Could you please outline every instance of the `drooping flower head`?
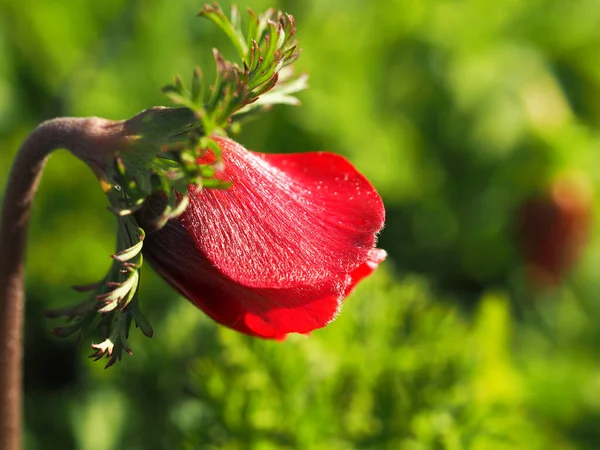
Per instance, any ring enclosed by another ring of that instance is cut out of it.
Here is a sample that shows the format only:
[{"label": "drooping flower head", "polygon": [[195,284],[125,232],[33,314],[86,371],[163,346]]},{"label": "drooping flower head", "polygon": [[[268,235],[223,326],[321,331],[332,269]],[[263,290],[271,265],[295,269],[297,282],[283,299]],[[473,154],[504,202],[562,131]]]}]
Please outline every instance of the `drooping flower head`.
[{"label": "drooping flower head", "polygon": [[266,154],[250,152],[231,139],[218,139],[225,170],[218,177],[233,183],[228,189],[192,190],[189,194],[189,205],[185,212],[160,230],[147,236],[144,245],[144,256],[169,283],[217,322],[244,333],[265,338],[279,339],[292,332],[305,333],[324,326],[336,316],[344,299],[358,282],[372,272],[386,256],[385,251],[374,248],[377,234],[383,226],[385,213],[381,198],[369,182],[342,156],[324,152],[293,154]]},{"label": "drooping flower head", "polygon": [[[180,108],[152,107],[125,121],[112,122],[106,152],[87,151],[102,158],[90,160],[117,219],[117,248],[107,275],[96,283],[78,287],[87,297],[77,304],[49,311],[48,317],[67,317],[68,323],[52,330],[58,336],[80,335],[98,324],[103,341],[93,345],[95,359],[106,357],[108,367],[132,351],[127,338],[133,323],[147,336],[153,336],[153,329],[140,310],[137,289],[144,259],[148,259],[168,282],[216,321],[246,334],[278,340],[291,332],[306,333],[323,326],[335,317],[345,296],[385,258],[385,252],[374,248],[375,239],[385,220],[382,200],[366,179],[344,158],[328,153],[281,155],[252,153],[223,136],[238,129],[247,117],[266,111],[275,104],[299,104],[294,94],[306,88],[307,74],[294,75],[293,64],[301,53],[295,37],[296,28],[293,16],[272,10],[257,15],[250,11],[248,26],[243,28],[237,8],[232,6],[229,19],[217,4],[205,6],[199,13],[223,30],[237,51],[239,62],[229,61],[216,49],[212,49],[217,72],[211,85],[196,67],[188,88],[179,77],[162,89]],[[93,146],[97,148],[94,130],[85,130]]]}]

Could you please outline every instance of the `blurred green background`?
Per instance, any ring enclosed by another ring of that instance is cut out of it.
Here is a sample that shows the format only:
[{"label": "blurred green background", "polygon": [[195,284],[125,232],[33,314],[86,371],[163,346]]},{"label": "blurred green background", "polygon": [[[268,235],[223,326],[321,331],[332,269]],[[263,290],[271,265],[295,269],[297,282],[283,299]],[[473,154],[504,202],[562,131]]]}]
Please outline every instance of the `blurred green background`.
[{"label": "blurred green background", "polygon": [[[517,224],[521,205],[550,187],[555,176],[569,172],[595,189],[600,188],[600,3],[596,0],[335,0],[269,1],[249,0],[237,6],[261,11],[272,6],[294,14],[303,53],[296,66],[310,74],[310,90],[301,94],[301,108],[281,107],[246,126],[238,140],[251,149],[270,152],[296,152],[326,149],[346,155],[376,186],[386,202],[388,221],[378,244],[389,252],[389,260],[350,297],[336,322],[308,337],[292,336],[282,343],[255,340],[217,326],[173,291],[147,267],[141,285],[141,305],[156,330],[152,341],[134,331],[131,340],[135,354],[109,370],[87,359],[90,344],[56,339],[48,332],[56,323],[42,317],[43,309],[75,302],[81,297],[67,286],[95,281],[108,269],[116,226],[93,174],[65,151],[56,152],[45,170],[32,219],[28,259],[25,388],[26,449],[207,449],[600,449],[600,245],[594,225],[574,267],[552,287],[533,284],[524,265]],[[0,180],[4,185],[11,162],[22,140],[39,122],[57,116],[98,116],[123,120],[145,108],[168,103],[159,90],[177,73],[188,76],[195,64],[212,68],[211,47],[232,51],[214,25],[194,16],[204,4],[189,0],[0,0]],[[586,205],[593,218],[598,204]]]}]

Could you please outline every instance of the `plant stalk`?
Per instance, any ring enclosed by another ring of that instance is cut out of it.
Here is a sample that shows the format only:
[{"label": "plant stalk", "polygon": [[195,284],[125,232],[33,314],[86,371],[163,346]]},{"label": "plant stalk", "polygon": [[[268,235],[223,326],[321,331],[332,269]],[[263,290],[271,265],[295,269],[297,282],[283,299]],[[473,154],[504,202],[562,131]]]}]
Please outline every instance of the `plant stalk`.
[{"label": "plant stalk", "polygon": [[123,142],[123,123],[97,118],[59,118],[42,123],[30,134],[21,147],[12,166],[4,196],[0,224],[0,450],[21,450],[22,418],[22,374],[25,260],[28,226],[31,209],[43,168],[51,152],[59,148],[65,148],[89,165],[98,175]]}]

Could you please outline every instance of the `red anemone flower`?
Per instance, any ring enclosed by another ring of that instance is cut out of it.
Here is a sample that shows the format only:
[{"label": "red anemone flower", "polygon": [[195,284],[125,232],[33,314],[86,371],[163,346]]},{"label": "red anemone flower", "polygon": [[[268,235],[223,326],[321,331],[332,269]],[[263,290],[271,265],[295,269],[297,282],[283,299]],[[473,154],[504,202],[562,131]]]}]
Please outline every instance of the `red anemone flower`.
[{"label": "red anemone flower", "polygon": [[321,152],[297,154],[265,154],[250,152],[233,140],[218,138],[225,170],[218,177],[233,183],[227,190],[207,189],[189,192],[189,205],[184,213],[159,231],[149,234],[144,243],[144,255],[158,273],[178,291],[217,322],[243,333],[268,339],[281,339],[291,332],[306,333],[326,325],[336,317],[345,298],[359,281],[369,275],[386,256],[385,251],[375,248],[376,236],[383,226],[385,213],[381,198],[369,182],[344,158],[336,154]]}]

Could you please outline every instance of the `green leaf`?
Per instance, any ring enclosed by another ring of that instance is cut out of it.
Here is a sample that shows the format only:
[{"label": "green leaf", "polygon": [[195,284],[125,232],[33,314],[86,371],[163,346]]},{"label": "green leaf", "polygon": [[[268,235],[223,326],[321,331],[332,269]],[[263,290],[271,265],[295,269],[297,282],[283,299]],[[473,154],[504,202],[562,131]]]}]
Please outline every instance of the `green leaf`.
[{"label": "green leaf", "polygon": [[[239,28],[239,15],[235,6],[232,6],[232,19],[230,22],[227,18],[220,7],[216,3],[213,5],[205,5],[204,9],[200,11],[198,15],[207,18],[217,25],[229,38],[232,43],[235,47],[239,55],[242,59],[247,55],[247,46],[244,37]],[[235,24],[237,21],[237,28]]]}]

